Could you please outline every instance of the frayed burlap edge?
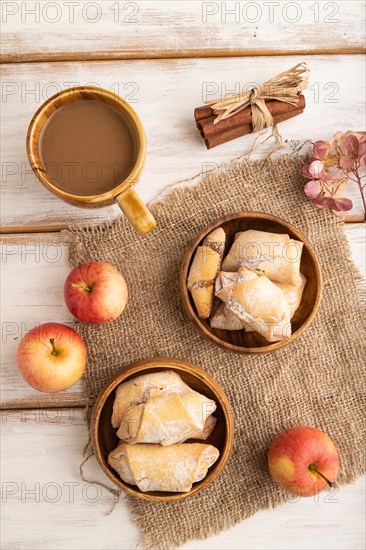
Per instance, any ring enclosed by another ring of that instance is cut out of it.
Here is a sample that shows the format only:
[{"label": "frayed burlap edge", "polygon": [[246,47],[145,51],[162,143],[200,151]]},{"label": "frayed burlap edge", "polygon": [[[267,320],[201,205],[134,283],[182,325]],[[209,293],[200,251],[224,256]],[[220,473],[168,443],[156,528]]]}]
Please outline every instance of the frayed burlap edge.
[{"label": "frayed burlap edge", "polygon": [[[76,259],[74,263],[78,263],[77,259],[82,249],[80,234],[84,232],[93,235],[109,233],[108,231],[121,224],[121,218],[112,221],[92,226],[72,226],[66,231],[71,238],[72,255]],[[200,182],[198,182],[190,187],[176,188],[169,195],[151,203],[154,209],[154,214],[158,217],[161,210],[166,209],[185,194],[193,196],[200,193]],[[361,304],[366,306],[366,288],[363,276],[353,261],[350,247],[346,236],[344,235],[343,243],[347,251],[347,257],[354,284],[355,291]],[[143,534],[143,543],[147,549],[157,548],[164,550],[172,548],[171,544],[167,545],[163,544],[157,546],[148,533],[143,533],[143,517],[140,507],[134,498],[128,498],[131,517]],[[212,525],[202,528],[195,532],[195,538],[202,539],[212,536],[232,527],[240,521],[247,518],[263,508],[263,506],[257,506],[244,516],[234,517],[219,526]],[[268,158],[261,161],[254,161],[254,163],[264,167],[266,163],[279,163],[285,165],[290,161],[297,162],[299,167],[305,160],[299,156],[296,160],[287,156],[274,159]],[[365,465],[361,465],[350,475],[341,474],[337,480],[339,485],[353,482],[366,471]],[[276,508],[287,500],[285,492],[277,502],[267,502],[267,508]],[[247,164],[254,164],[249,159],[238,162],[234,161],[232,168],[241,167],[245,168]],[[182,538],[174,541],[174,547],[178,547],[187,542],[188,538]],[[227,176],[227,171],[219,176],[214,173],[215,183],[219,182],[221,178]],[[203,179],[206,181],[211,179],[213,175],[209,174]],[[342,221],[334,218],[334,223],[343,225]],[[325,215],[321,210],[318,216]]]},{"label": "frayed burlap edge", "polygon": [[[175,540],[174,544],[167,544],[161,543],[157,545],[149,534],[144,533],[144,517],[134,497],[128,497],[128,506],[130,515],[132,520],[140,530],[141,538],[140,544],[143,549],[150,550],[176,550],[192,539],[186,537]],[[265,509],[269,510],[273,510],[278,508],[287,502],[290,498],[283,492],[282,499],[275,502],[268,502],[266,509],[262,506],[258,506],[245,516],[233,516],[230,520],[225,522],[218,527],[211,525],[195,531],[195,540],[205,540],[230,529],[241,523],[258,512]],[[341,486],[354,483],[358,478],[366,473],[366,466],[358,470],[354,475],[350,476],[340,475],[334,488],[327,490],[330,494],[332,490],[336,490]]]}]

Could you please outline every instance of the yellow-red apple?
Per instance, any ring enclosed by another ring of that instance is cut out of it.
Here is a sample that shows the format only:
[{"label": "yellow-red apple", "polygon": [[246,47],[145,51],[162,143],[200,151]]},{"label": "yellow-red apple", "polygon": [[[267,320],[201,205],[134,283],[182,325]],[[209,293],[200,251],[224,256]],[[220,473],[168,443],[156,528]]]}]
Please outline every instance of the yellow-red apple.
[{"label": "yellow-red apple", "polygon": [[65,282],[64,289],[64,296],[67,307],[74,317],[86,323],[101,324],[110,322],[119,317],[125,308],[128,297],[128,292],[126,282],[123,276],[115,267],[108,263],[104,262],[91,262],[81,264],[73,269],[68,276]]},{"label": "yellow-red apple", "polygon": [[35,327],[24,336],[18,347],[17,354],[17,365],[25,381],[37,390],[44,392],[60,392],[74,385],[83,375],[86,365],[86,357],[87,353],[83,338],[72,329],[65,325],[54,323],[47,323]]},{"label": "yellow-red apple", "polygon": [[270,446],[268,454],[268,464],[271,477],[291,494],[302,496],[312,496],[332,485],[335,480],[339,467],[339,457],[337,449],[332,440],[323,432],[313,427],[301,426],[288,429],[277,436]]}]

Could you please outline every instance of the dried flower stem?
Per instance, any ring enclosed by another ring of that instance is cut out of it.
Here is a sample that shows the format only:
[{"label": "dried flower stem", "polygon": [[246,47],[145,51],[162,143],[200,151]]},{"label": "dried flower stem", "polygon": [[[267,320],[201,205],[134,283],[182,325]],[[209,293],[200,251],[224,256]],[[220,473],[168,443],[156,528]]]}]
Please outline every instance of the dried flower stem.
[{"label": "dried flower stem", "polygon": [[357,180],[357,185],[358,185],[361,196],[362,201],[364,210],[364,218],[366,222],[366,201],[364,191],[364,186],[362,185],[361,178],[358,173],[357,170],[355,174],[355,172],[352,173],[354,173]]}]

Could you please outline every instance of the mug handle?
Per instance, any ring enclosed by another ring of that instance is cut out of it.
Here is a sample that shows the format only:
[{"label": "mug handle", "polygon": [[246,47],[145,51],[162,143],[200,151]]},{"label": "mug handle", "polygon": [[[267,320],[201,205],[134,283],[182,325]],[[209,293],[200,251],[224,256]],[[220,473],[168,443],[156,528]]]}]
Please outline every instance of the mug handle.
[{"label": "mug handle", "polygon": [[147,207],[142,201],[136,192],[130,187],[114,198],[119,206],[140,235],[146,235],[156,227],[156,221]]}]

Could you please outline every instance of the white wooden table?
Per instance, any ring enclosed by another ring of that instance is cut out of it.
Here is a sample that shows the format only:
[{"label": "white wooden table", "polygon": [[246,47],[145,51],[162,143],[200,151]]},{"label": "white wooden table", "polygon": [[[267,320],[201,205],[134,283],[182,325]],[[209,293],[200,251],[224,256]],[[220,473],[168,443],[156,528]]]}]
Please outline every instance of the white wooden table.
[{"label": "white wooden table", "polygon": [[[106,516],[113,499],[109,492],[79,479],[79,466],[88,434],[83,409],[85,402],[83,382],[59,395],[40,394],[25,384],[15,366],[15,351],[22,335],[37,323],[51,321],[72,322],[63,302],[62,285],[68,271],[68,244],[60,230],[71,223],[97,223],[120,215],[115,207],[99,210],[80,210],[59,201],[36,181],[26,161],[25,138],[29,119],[44,100],[63,87],[91,83],[113,90],[132,102],[144,122],[148,140],[147,164],[137,190],[146,201],[152,199],[164,186],[213,167],[219,168],[249,149],[254,136],[245,137],[207,152],[193,124],[193,109],[206,100],[255,82],[259,83],[305,59],[312,70],[305,114],[280,125],[286,153],[307,139],[328,139],[335,131],[364,128],[364,6],[362,1],[277,2],[125,1],[110,0],[67,2],[2,1],[2,117],[2,256],[1,456],[2,498],[1,548],[7,549],[134,549],[139,538],[122,498],[111,515]],[[193,541],[184,547],[192,549],[363,548],[365,543],[365,478],[330,495],[325,493],[316,498],[293,501],[275,510],[262,512],[230,530],[206,541]],[[360,198],[353,192],[354,207],[347,217],[345,227],[354,260],[365,274],[365,227]],[[92,457],[85,467],[87,476],[108,483]],[[263,156],[273,144],[269,139],[254,155]]]}]

